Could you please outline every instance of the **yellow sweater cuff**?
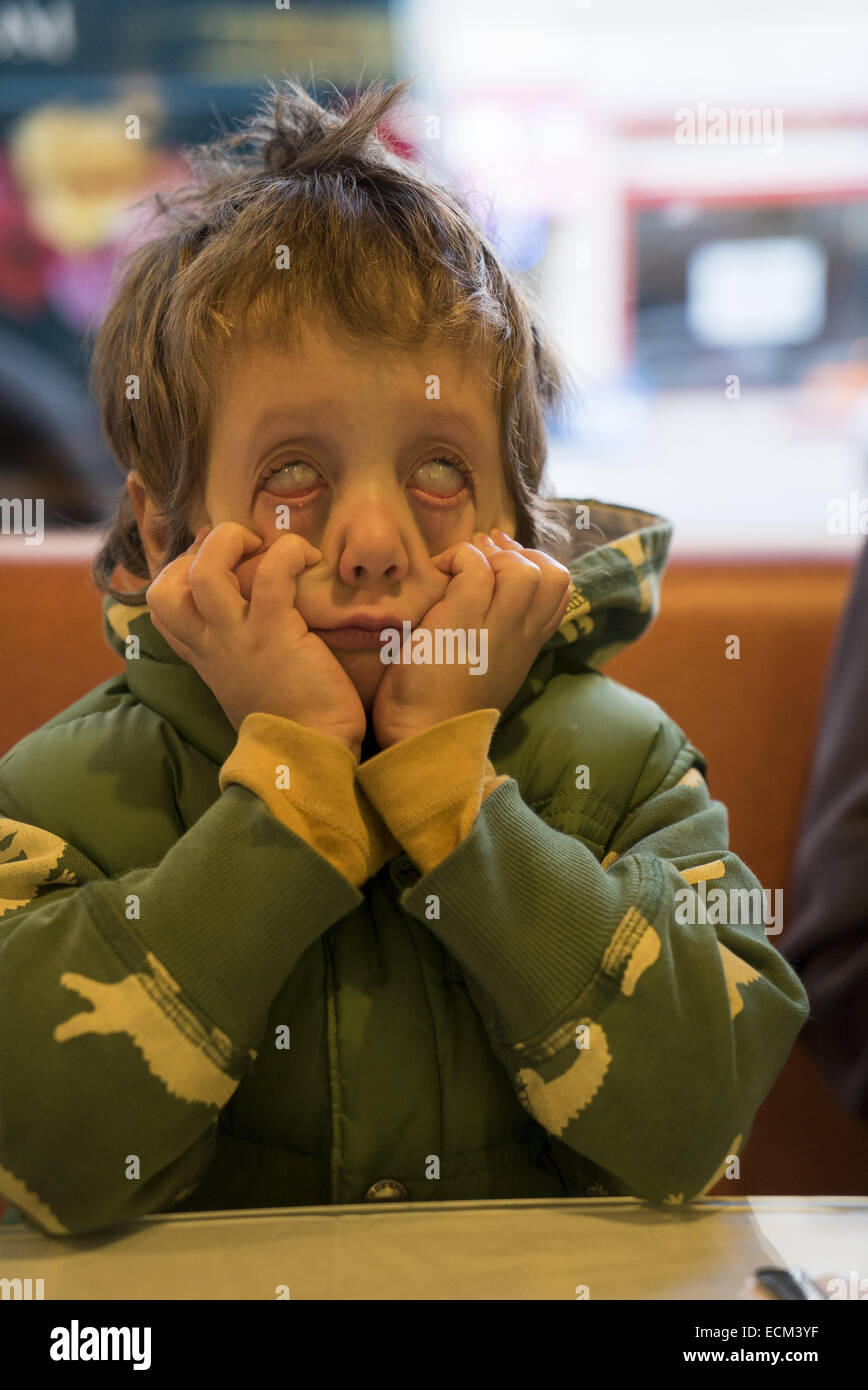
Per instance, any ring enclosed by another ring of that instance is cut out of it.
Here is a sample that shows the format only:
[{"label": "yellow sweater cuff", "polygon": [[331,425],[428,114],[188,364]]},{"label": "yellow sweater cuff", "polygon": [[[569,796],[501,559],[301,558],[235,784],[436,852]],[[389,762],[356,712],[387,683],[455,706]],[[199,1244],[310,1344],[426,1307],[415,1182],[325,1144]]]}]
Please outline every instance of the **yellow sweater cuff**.
[{"label": "yellow sweater cuff", "polygon": [[370,800],[400,844],[423,873],[429,871],[451,853],[470,831],[485,797],[509,778],[496,772],[487,755],[492,735],[500,713],[497,709],[483,709],[449,719],[387,749],[358,766],[356,776]]},{"label": "yellow sweater cuff", "polygon": [[400,853],[400,846],[361,792],[355,780],[357,764],[350,750],[332,738],[281,716],[253,712],[242,721],[235,747],[220,769],[219,780],[221,791],[230,783],[242,784],[261,798],[278,820],[299,836],[358,888],[383,865]]}]

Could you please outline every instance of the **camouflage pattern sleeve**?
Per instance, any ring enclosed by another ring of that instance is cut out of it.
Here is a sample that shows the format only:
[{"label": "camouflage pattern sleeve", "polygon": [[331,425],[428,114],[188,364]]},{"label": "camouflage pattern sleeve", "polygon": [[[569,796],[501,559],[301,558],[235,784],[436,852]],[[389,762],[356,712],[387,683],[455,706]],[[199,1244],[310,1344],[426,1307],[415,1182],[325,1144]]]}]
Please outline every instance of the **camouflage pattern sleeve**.
[{"label": "camouflage pattern sleeve", "polygon": [[249,789],[233,783],[156,864],[108,877],[76,847],[48,831],[15,818],[0,786],[0,1194],[30,1225],[55,1236],[82,1234],[176,1205],[202,1180],[217,1117],[255,1060],[272,1001],[307,946],[363,899],[358,889],[288,827]]},{"label": "camouflage pattern sleeve", "polygon": [[601,862],[578,836],[559,830],[525,804],[514,779],[498,787],[484,801],[471,831],[451,854],[402,894],[402,907],[432,930],[460,962],[488,1033],[524,1106],[551,1135],[609,1175],[611,1192],[669,1205],[687,1203],[713,1186],[746,1141],[756,1112],[782,1066],[809,1011],[805,989],[769,938],[769,893],[729,849],[726,810],[710,798],[697,751],[685,743],[672,761],[660,742],[642,772],[646,791],[620,820]]}]

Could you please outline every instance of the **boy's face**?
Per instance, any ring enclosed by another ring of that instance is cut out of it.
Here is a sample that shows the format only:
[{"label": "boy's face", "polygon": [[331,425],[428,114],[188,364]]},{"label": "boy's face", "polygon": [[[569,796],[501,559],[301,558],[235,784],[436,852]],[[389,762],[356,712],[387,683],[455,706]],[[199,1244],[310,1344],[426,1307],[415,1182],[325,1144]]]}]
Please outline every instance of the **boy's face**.
[{"label": "boy's face", "polygon": [[[420,348],[391,348],[369,343],[353,347],[312,326],[292,348],[248,345],[238,351],[223,379],[211,433],[205,501],[189,522],[194,532],[205,523],[240,522],[271,544],[288,530],[277,525],[289,507],[289,530],[302,535],[322,551],[323,561],[305,570],[297,580],[296,607],[306,622],[332,648],[369,710],[384,670],[375,636],[369,649],[348,648],[324,632],[366,614],[384,618],[382,626],[416,625],[444,593],[449,580],[429,560],[446,547],[498,526],[512,536],[516,520],[506,487],[492,394],[479,363],[439,343]],[[472,471],[472,480],[462,474],[461,463]]]}]

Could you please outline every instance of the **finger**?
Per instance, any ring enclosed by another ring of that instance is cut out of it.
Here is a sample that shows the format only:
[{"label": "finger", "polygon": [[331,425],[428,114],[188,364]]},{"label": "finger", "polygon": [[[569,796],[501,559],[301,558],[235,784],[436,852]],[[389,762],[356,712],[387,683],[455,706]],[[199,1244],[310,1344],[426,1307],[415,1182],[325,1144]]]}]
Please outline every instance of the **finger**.
[{"label": "finger", "polygon": [[[151,621],[154,627],[172,649],[189,664],[194,664],[194,654],[190,646],[179,638],[176,631],[167,629],[164,625],[155,609],[151,607],[150,612]],[[198,620],[200,628],[203,626],[200,617]]]},{"label": "finger", "polygon": [[200,528],[189,547],[161,570],[146,591],[145,598],[153,625],[174,650],[189,662],[192,658],[192,647],[198,647],[205,625],[191,592],[189,584],[189,570],[206,537],[213,528],[210,523]]},{"label": "finger", "polygon": [[522,549],[520,543],[515,540],[499,528],[492,528],[491,535],[494,541],[503,548],[514,550],[518,550]]},{"label": "finger", "polygon": [[246,615],[247,605],[241,593],[239,582],[233,571],[241,559],[262,549],[265,544],[262,537],[238,523],[224,522],[213,529],[202,542],[188,573],[189,585],[198,610],[210,628],[230,628],[239,624]]},{"label": "finger", "polygon": [[486,555],[490,567],[496,576],[495,589],[488,622],[498,626],[503,634],[529,632],[532,625],[531,618],[541,581],[541,569],[521,551],[493,548]]},{"label": "finger", "polygon": [[251,605],[256,602],[258,612],[267,614],[276,612],[280,606],[290,604],[295,607],[298,576],[307,568],[318,563],[322,558],[322,552],[297,533],[285,533],[271,544],[257,567],[251,590]]},{"label": "finger", "polygon": [[198,646],[205,626],[190,589],[188,575],[195,556],[192,545],[188,550],[164,567],[146,589],[145,598],[154,627],[176,651],[178,643],[185,644],[185,651]]},{"label": "finger", "polygon": [[199,530],[190,545],[172,561],[163,566],[153,582],[158,578],[174,581],[180,577],[186,584],[190,565],[193,559],[200,549],[208,533],[213,529],[209,524]]},{"label": "finger", "polygon": [[523,548],[523,554],[529,558],[538,566],[541,576],[541,582],[530,618],[547,627],[555,616],[566,608],[571,590],[571,575],[567,567],[542,550]]},{"label": "finger", "polygon": [[561,626],[571,595],[571,586],[568,584],[564,593],[561,601],[554,615],[551,619],[545,626],[542,637],[542,644],[548,641]]},{"label": "finger", "polygon": [[[173,578],[182,577],[185,586],[188,582],[189,569],[194,557],[198,554],[205,539],[212,529],[211,525],[206,525],[199,530],[190,545],[171,563],[171,573]],[[169,570],[170,566],[165,566],[165,571]]]},{"label": "finger", "polygon": [[498,528],[494,528],[493,535],[502,538],[503,548],[510,553],[520,553],[533,562],[540,571],[540,583],[531,608],[526,617],[526,621],[546,633],[545,640],[556,631],[568,603],[571,589],[571,576],[567,567],[542,550],[520,546]]},{"label": "finger", "polygon": [[198,551],[203,541],[213,528],[210,523],[200,528],[188,549],[187,553]]},{"label": "finger", "polygon": [[465,544],[468,542],[459,542],[447,548],[443,551],[433,556],[429,557],[432,563],[442,572],[446,574],[452,574],[452,562],[460,544]]},{"label": "finger", "polygon": [[448,618],[449,626],[478,627],[483,623],[494,595],[495,577],[486,557],[478,548],[469,542],[463,542],[454,547],[450,566],[447,572],[451,574],[452,578],[443,600],[431,610],[431,619],[436,627],[442,618]]},{"label": "finger", "polygon": [[[549,568],[527,560],[527,552],[500,550],[488,556],[489,562],[497,577],[495,594],[488,621],[504,634],[522,632],[533,638],[539,648],[544,645],[559,627],[569,601],[570,591],[570,574],[556,562]],[[532,564],[537,576],[536,582],[525,566]]]},{"label": "finger", "polygon": [[529,629],[539,632],[541,645],[556,631],[562,621],[571,594],[571,577],[565,567],[560,567],[555,563],[550,567],[540,566],[541,578],[539,588],[526,618]]},{"label": "finger", "polygon": [[485,554],[498,548],[487,533],[478,531],[473,533],[471,540],[458,542],[448,547],[444,550],[430,557],[433,564],[444,573],[451,573],[452,560],[460,545],[470,543]]},{"label": "finger", "polygon": [[[180,563],[185,560],[191,560],[200,550],[204,540],[213,528],[208,524],[199,529],[190,545],[170,563],[177,568],[176,572],[182,572],[186,575],[187,569]],[[167,564],[164,569],[170,568]]]},{"label": "finger", "polygon": [[501,548],[513,551],[520,551],[536,563],[543,569],[551,569],[569,577],[569,571],[567,567],[543,550],[522,546],[498,528],[493,528],[491,533],[496,542]]}]

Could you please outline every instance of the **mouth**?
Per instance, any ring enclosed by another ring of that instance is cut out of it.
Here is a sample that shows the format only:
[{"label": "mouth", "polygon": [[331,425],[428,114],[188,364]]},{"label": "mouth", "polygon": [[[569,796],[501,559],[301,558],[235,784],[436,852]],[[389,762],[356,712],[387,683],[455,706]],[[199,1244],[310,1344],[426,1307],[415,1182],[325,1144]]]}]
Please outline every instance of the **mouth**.
[{"label": "mouth", "polygon": [[395,630],[403,639],[404,633],[403,623],[408,621],[394,615],[387,615],[376,618],[360,616],[354,623],[340,626],[309,629],[319,637],[333,650],[373,650],[378,651],[386,639],[384,635],[387,630]]},{"label": "mouth", "polygon": [[333,650],[379,650],[384,639],[381,639],[379,631],[374,631],[360,627],[345,627],[329,629],[310,629]]}]

